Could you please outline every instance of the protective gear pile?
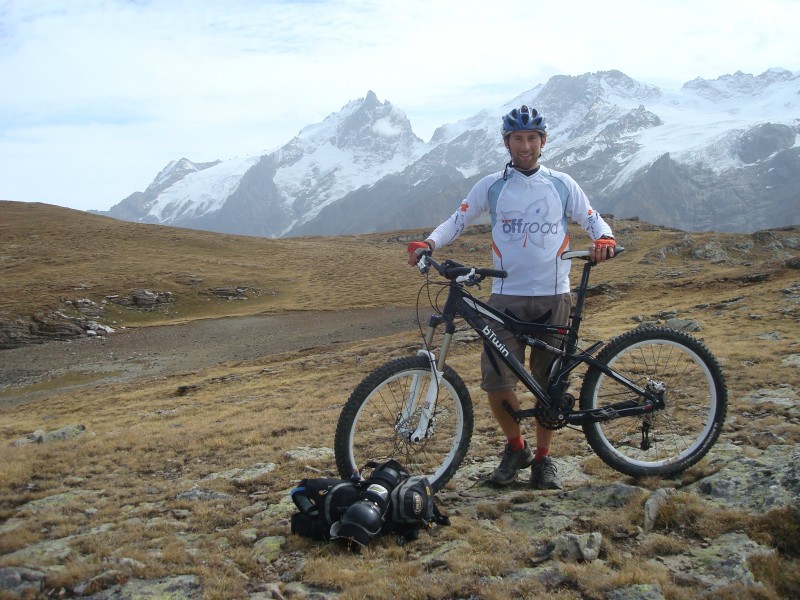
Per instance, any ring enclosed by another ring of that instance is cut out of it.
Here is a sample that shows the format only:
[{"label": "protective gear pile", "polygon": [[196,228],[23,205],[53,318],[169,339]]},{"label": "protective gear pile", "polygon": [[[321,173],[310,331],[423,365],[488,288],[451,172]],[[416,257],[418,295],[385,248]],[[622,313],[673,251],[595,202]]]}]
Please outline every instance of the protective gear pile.
[{"label": "protective gear pile", "polygon": [[378,535],[391,533],[397,535],[399,544],[416,539],[422,529],[431,529],[434,524],[449,525],[449,518],[441,514],[435,503],[433,490],[427,477],[410,475],[396,460],[392,459],[381,464],[371,463],[365,466],[373,469],[371,476],[365,480],[357,475],[348,480],[327,478],[304,479],[290,494],[299,511],[291,517],[291,531],[298,535],[320,541],[339,540],[354,550],[365,547]]}]

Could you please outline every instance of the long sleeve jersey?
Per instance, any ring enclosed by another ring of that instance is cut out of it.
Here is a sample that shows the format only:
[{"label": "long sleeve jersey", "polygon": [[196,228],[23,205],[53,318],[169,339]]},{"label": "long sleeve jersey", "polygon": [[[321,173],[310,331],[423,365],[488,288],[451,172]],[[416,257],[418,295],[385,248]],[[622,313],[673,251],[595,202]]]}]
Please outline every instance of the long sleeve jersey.
[{"label": "long sleeve jersey", "polygon": [[566,293],[570,291],[569,274],[571,261],[559,259],[561,253],[569,248],[568,222],[570,218],[584,228],[592,240],[612,235],[611,228],[591,206],[586,194],[569,175],[541,167],[529,177],[511,168],[485,177],[477,182],[455,213],[430,234],[429,239],[433,240],[437,249],[453,241],[483,214],[488,213],[491,218],[492,247],[494,268],[508,271],[508,278],[494,278],[492,292],[498,294],[525,296],[544,296]]}]

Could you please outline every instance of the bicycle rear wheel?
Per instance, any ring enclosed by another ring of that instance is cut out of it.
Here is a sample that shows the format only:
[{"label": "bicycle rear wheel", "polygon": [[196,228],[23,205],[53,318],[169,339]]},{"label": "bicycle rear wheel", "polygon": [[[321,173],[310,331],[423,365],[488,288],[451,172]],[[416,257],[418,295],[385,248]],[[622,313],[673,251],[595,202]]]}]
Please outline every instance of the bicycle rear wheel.
[{"label": "bicycle rear wheel", "polygon": [[[727,410],[727,390],[723,375],[715,358],[701,342],[684,332],[661,327],[638,328],[612,340],[598,356],[599,361],[643,388],[664,386],[665,408],[643,416],[627,417],[582,425],[589,445],[605,463],[624,474],[632,476],[666,476],[681,472],[697,462],[710,450],[720,434]],[[595,368],[589,368],[581,390],[580,407],[584,410],[595,409],[609,404],[628,400],[641,401],[632,391]]]},{"label": "bicycle rear wheel", "polygon": [[[397,459],[411,474],[427,475],[435,492],[441,489],[452,477],[466,454],[470,443],[473,426],[472,400],[462,379],[450,367],[446,367],[443,376],[434,382],[428,357],[418,356],[397,359],[383,365],[370,374],[355,388],[343,409],[337,425],[334,446],[337,468],[342,477],[348,477],[357,469],[361,469],[370,461],[380,462],[392,458]],[[418,427],[423,404],[431,385],[438,385],[436,404],[427,429],[421,433],[422,439],[417,442],[411,440]]]}]

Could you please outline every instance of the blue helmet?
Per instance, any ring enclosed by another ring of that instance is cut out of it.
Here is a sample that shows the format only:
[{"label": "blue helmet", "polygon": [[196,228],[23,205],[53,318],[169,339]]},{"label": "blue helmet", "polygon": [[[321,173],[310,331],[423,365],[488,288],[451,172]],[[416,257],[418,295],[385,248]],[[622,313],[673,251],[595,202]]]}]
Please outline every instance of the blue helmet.
[{"label": "blue helmet", "polygon": [[539,131],[546,134],[547,128],[546,122],[544,116],[535,109],[530,109],[524,105],[519,109],[513,109],[508,114],[503,117],[501,130],[504,138],[516,131]]}]

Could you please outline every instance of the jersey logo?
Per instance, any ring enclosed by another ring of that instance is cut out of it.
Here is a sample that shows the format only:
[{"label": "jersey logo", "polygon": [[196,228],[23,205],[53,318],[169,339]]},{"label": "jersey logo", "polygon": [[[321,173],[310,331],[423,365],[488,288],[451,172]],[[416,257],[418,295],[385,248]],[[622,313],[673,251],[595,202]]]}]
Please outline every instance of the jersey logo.
[{"label": "jersey logo", "polygon": [[527,247],[529,242],[537,247],[545,248],[545,235],[558,235],[560,222],[547,222],[549,211],[546,196],[532,202],[524,212],[514,211],[500,213],[503,233],[508,236],[509,241],[522,243],[522,247]]}]

